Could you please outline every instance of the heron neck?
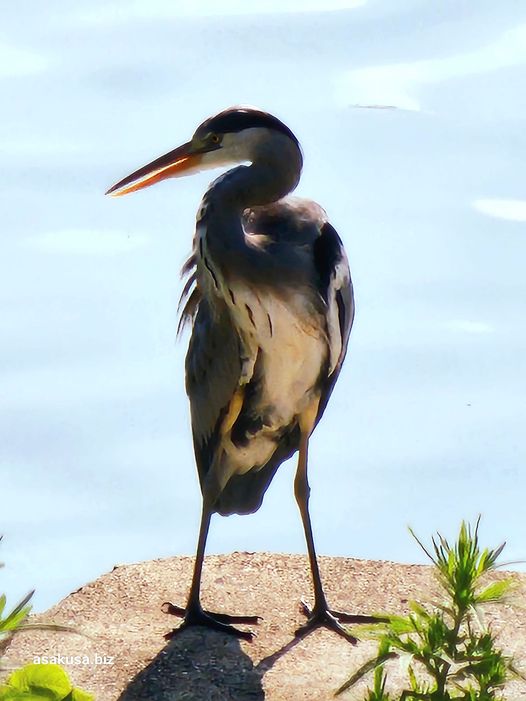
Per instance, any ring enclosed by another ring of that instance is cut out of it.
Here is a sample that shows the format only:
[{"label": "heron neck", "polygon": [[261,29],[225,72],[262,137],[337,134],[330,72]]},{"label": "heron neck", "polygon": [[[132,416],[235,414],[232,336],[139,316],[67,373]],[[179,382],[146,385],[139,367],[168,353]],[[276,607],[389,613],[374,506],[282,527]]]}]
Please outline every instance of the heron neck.
[{"label": "heron neck", "polygon": [[245,236],[241,220],[242,214],[248,207],[268,204],[283,198],[295,188],[299,182],[302,165],[302,157],[299,148],[292,144],[290,148],[255,155],[252,164],[247,166],[239,166],[227,172],[214,181],[205,196],[206,210],[206,243],[211,253],[216,256],[234,250],[246,249]]},{"label": "heron neck", "polygon": [[211,191],[219,197],[225,204],[243,211],[246,207],[267,204],[278,200],[284,197],[296,187],[300,178],[302,163],[301,153],[295,145],[287,143],[287,147],[280,150],[259,148],[251,159],[251,164],[247,166],[239,166],[229,171],[212,183]]}]

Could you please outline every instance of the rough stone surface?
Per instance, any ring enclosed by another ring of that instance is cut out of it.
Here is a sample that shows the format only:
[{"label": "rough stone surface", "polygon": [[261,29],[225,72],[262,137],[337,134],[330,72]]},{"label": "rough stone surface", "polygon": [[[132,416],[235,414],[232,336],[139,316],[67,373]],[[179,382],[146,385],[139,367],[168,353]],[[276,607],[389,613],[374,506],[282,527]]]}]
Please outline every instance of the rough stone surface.
[{"label": "rough stone surface", "polygon": [[[294,639],[294,630],[304,621],[298,603],[302,597],[312,597],[307,560],[303,556],[260,553],[235,553],[224,556],[209,556],[206,560],[203,581],[203,605],[213,610],[262,616],[254,642],[239,641],[225,634],[198,628],[185,631],[167,643],[162,636],[179,623],[177,619],[162,613],[161,604],[168,600],[184,604],[192,569],[192,558],[180,557],[122,566],[77,590],[37,619],[75,626],[84,634],[32,631],[16,637],[6,655],[11,666],[34,660],[34,656],[61,656],[75,684],[94,692],[98,701],[323,701],[333,698],[334,691],[375,649],[369,641],[353,646],[333,633],[319,629],[301,640]],[[320,557],[320,564],[328,597],[333,607],[354,613],[407,612],[407,599],[428,599],[435,585],[430,567],[338,558]],[[526,613],[523,603],[526,574],[512,574],[520,586],[513,600],[505,605],[488,609],[485,617],[499,635],[499,643],[526,668]],[[512,682],[507,693],[507,701],[526,699],[526,683]],[[363,686],[342,695],[342,699],[363,698]],[[390,676],[395,682],[401,678],[401,665],[393,664]]]}]

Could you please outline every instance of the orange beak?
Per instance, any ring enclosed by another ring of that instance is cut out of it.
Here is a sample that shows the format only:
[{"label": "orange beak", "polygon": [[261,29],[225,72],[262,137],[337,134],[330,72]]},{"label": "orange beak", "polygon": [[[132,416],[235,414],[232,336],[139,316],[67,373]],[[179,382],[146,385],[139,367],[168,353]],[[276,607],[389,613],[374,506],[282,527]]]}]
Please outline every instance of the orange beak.
[{"label": "orange beak", "polygon": [[166,178],[183,176],[199,170],[203,154],[211,149],[195,150],[190,141],[137,170],[111,187],[105,194],[115,196],[121,196],[149,186]]}]

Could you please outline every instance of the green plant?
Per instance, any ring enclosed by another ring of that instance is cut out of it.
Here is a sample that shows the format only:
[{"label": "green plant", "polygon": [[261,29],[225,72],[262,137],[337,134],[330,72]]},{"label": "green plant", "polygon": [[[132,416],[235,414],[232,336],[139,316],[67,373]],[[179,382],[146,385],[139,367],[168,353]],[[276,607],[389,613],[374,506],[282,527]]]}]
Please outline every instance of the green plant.
[{"label": "green plant", "polygon": [[501,602],[513,584],[508,578],[484,585],[482,580],[489,572],[494,571],[505,544],[495,549],[481,549],[478,536],[480,517],[474,528],[462,522],[456,542],[452,546],[440,533],[432,541],[432,553],[425,547],[410,528],[410,532],[432,562],[444,599],[426,606],[414,601],[409,602],[410,613],[406,616],[382,615],[383,620],[365,627],[367,635],[379,642],[377,655],[359,668],[337,691],[336,695],[350,688],[374,669],[374,687],[368,691],[364,701],[395,701],[395,697],[385,692],[387,677],[385,665],[388,660],[404,656],[408,659],[408,687],[399,694],[399,701],[491,701],[502,698],[501,689],[512,676],[522,676],[515,667],[512,660],[497,647],[491,629],[484,626],[480,618],[480,607],[491,602]]},{"label": "green plant", "polygon": [[[0,683],[0,701],[93,701],[93,696],[78,688],[73,687],[66,672],[59,665],[49,664],[28,664],[12,672],[4,683]],[[70,627],[46,623],[27,623],[27,619],[32,607],[29,603],[35,591],[31,591],[9,613],[5,614],[6,600],[5,594],[0,595],[0,670],[2,656],[14,635],[25,630],[40,628],[69,631],[75,630]],[[0,568],[4,564],[0,562]]]},{"label": "green plant", "polygon": [[[29,602],[35,592],[31,590],[20,603],[13,608],[9,613],[5,613],[7,600],[5,594],[0,595],[0,660],[12,637],[16,631],[21,629],[31,610],[31,606]],[[4,566],[0,561],[0,568]],[[2,540],[3,536],[0,536],[0,541]]]},{"label": "green plant", "polygon": [[0,685],[0,701],[93,701],[94,696],[78,688],[74,687],[65,671],[59,665],[49,664],[28,664],[10,675],[4,685]]}]

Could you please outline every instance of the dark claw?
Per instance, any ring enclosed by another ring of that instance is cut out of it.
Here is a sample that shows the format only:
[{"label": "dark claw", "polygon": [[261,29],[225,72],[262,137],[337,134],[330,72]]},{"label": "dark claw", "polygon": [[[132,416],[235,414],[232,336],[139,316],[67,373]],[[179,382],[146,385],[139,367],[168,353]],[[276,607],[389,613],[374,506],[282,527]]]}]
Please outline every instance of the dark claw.
[{"label": "dark claw", "polygon": [[187,610],[170,602],[164,602],[161,606],[162,612],[166,614],[173,615],[181,617],[184,617]]},{"label": "dark claw", "polygon": [[242,631],[229,624],[234,623],[253,625],[258,624],[261,619],[259,616],[236,616],[219,613],[213,613],[205,611],[200,608],[192,609],[185,609],[175,605],[170,602],[165,602],[162,606],[162,612],[184,618],[180,626],[164,636],[166,640],[170,640],[186,628],[193,626],[201,626],[210,628],[243,639],[251,641],[255,636],[254,631]]}]

